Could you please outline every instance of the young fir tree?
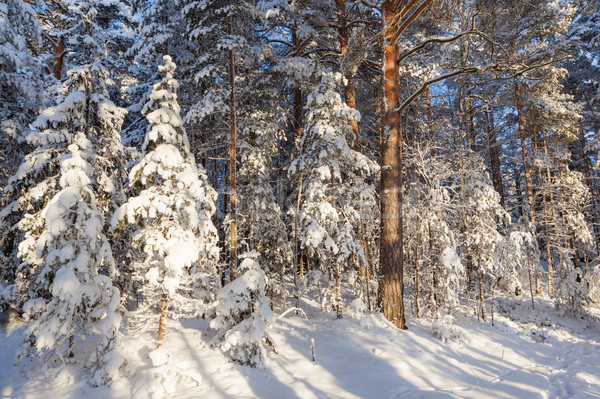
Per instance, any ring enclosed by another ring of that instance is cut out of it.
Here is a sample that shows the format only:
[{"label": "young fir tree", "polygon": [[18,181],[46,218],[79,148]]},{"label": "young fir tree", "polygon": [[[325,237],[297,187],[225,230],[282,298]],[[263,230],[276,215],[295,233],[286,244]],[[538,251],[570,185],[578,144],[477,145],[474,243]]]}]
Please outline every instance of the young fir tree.
[{"label": "young fir tree", "polygon": [[157,342],[161,347],[165,334],[165,317],[169,306],[174,316],[206,311],[205,305],[209,300],[211,280],[214,276],[214,266],[218,255],[216,230],[211,221],[215,208],[216,193],[208,183],[205,171],[197,167],[189,150],[189,143],[183,126],[176,94],[178,83],[172,76],[176,66],[169,56],[164,56],[165,64],[159,68],[165,77],[155,85],[143,112],[148,120],[149,125],[143,147],[144,158],[130,171],[129,178],[134,195],[123,204],[113,218],[113,225],[120,233],[129,225],[132,230],[132,242],[135,252],[133,259],[134,278],[142,285],[139,294],[148,306],[160,309],[159,326]]},{"label": "young fir tree", "polygon": [[104,384],[115,378],[124,359],[119,348],[119,327],[121,316],[117,310],[120,300],[119,290],[112,285],[110,275],[114,270],[114,264],[109,244],[102,232],[104,220],[97,208],[95,196],[91,188],[91,166],[87,160],[93,158],[93,146],[79,130],[70,137],[69,153],[63,156],[60,161],[61,170],[59,183],[62,188],[50,201],[39,215],[43,221],[41,234],[35,243],[36,255],[40,260],[40,274],[30,276],[43,291],[36,291],[40,296],[29,299],[23,306],[25,319],[33,320],[25,332],[25,341],[17,356],[19,361],[30,352],[42,353],[48,351],[55,353],[63,362],[65,357],[73,357],[77,336],[95,333],[100,336],[94,353],[90,356],[87,366],[92,374],[93,384]]},{"label": "young fir tree", "polygon": [[274,322],[274,316],[269,306],[269,302],[265,294],[265,274],[261,269],[258,263],[247,256],[241,263],[239,269],[239,276],[219,290],[217,297],[216,316],[210,323],[211,328],[216,329],[217,333],[215,340],[218,346],[234,360],[238,362],[252,367],[261,366],[265,355],[265,344],[274,350],[273,342],[268,332],[268,325]]},{"label": "young fir tree", "polygon": [[356,183],[377,171],[376,166],[366,157],[351,150],[349,144],[354,138],[352,123],[360,118],[359,113],[342,102],[341,97],[335,90],[341,82],[341,74],[324,74],[320,83],[308,97],[306,127],[302,138],[299,157],[292,162],[288,171],[289,176],[297,185],[302,187],[302,195],[299,212],[299,239],[304,250],[318,262],[318,268],[328,273],[332,293],[331,303],[338,316],[342,316],[342,309],[340,285],[342,269],[346,266],[350,269],[366,266],[365,254],[360,242],[356,228],[356,223],[359,219],[357,191],[370,193],[367,186],[358,187]]}]

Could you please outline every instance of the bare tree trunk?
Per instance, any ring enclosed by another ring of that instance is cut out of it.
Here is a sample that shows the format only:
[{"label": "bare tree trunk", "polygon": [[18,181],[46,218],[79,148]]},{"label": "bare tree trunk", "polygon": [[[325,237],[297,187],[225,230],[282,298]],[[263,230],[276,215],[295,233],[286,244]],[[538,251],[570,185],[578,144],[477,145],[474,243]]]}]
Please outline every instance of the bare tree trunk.
[{"label": "bare tree trunk", "polygon": [[[229,188],[230,212],[230,281],[236,278],[237,262],[237,226],[236,203],[236,124],[235,89],[235,68],[233,51],[228,49],[228,61],[230,93],[230,123],[229,172]],[[229,30],[230,35],[232,30],[230,25]]]},{"label": "bare tree trunk", "polygon": [[165,335],[165,320],[167,308],[167,299],[168,297],[166,293],[162,293],[160,306],[161,310],[159,318],[159,322],[157,342],[157,347],[161,347],[164,341]]},{"label": "bare tree trunk", "polygon": [[[482,277],[480,274],[479,279],[479,291],[481,310],[481,316],[483,321],[485,322],[488,320],[487,319],[484,308],[484,297],[483,288]],[[481,271],[481,266],[480,269]]]},{"label": "bare tree trunk", "polygon": [[503,188],[501,171],[500,166],[499,147],[497,141],[497,137],[494,123],[493,114],[488,103],[486,109],[488,142],[488,146],[494,187],[500,196],[500,201],[502,206],[505,207],[505,197]]},{"label": "bare tree trunk", "polygon": [[529,164],[527,157],[528,152],[526,144],[525,135],[524,119],[523,114],[520,93],[518,84],[515,81],[515,101],[518,117],[518,132],[520,139],[522,153],[523,167],[525,179],[525,185],[530,219],[535,229],[535,215],[532,184],[531,175]]},{"label": "bare tree trunk", "polygon": [[[346,52],[349,36],[349,35],[346,11],[346,0],[335,0],[338,13],[338,38],[340,45],[341,53],[342,57]],[[347,105],[352,109],[356,109],[355,93],[354,88],[353,76],[351,72],[345,73],[345,78],[347,82],[344,88],[344,94]],[[353,120],[352,127],[355,138],[352,149],[356,151],[360,150],[358,130],[358,123]]]},{"label": "bare tree trunk", "polygon": [[66,54],[66,45],[65,40],[63,36],[60,36],[57,43],[54,47],[53,75],[56,79],[60,80],[62,76],[62,72],[64,63],[64,58]]}]

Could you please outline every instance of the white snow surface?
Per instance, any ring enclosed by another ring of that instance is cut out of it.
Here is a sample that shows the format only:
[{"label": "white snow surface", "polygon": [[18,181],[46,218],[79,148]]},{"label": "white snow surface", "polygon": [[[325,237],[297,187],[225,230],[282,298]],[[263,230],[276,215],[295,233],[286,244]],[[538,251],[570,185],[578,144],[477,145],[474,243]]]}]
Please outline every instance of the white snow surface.
[{"label": "white snow surface", "polygon": [[[44,366],[40,359],[26,358],[20,367],[13,365],[15,351],[22,339],[23,328],[12,323],[0,340],[0,398],[156,398],[160,397],[209,399],[218,398],[475,398],[600,398],[600,322],[598,318],[572,319],[559,316],[549,301],[537,300],[534,311],[528,298],[501,298],[495,305],[494,324],[479,322],[472,312],[458,312],[439,321],[408,319],[408,331],[394,329],[379,313],[362,313],[355,305],[353,317],[337,319],[332,314],[321,314],[317,303],[303,297],[302,308],[306,313],[286,312],[270,328],[278,353],[269,352],[262,369],[242,366],[228,360],[219,349],[210,347],[208,343],[214,334],[206,320],[182,319],[168,322],[167,338],[161,350],[155,350],[155,335],[132,333],[125,336],[130,375],[114,382],[110,387],[91,387],[82,376],[82,371],[71,363],[56,369]],[[445,341],[435,337],[433,331],[445,330],[444,322],[453,320],[451,331],[462,331]],[[78,343],[76,357],[85,358],[93,346],[93,338]],[[315,344],[316,363],[311,360],[311,338]]]}]

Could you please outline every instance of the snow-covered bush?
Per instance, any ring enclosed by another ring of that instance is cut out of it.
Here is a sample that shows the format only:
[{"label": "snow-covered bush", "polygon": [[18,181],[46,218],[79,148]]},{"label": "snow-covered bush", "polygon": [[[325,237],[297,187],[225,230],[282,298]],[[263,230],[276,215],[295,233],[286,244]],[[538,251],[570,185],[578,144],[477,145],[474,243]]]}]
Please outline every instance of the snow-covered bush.
[{"label": "snow-covered bush", "polygon": [[217,297],[216,316],[210,323],[211,328],[215,329],[219,332],[215,338],[218,346],[234,360],[240,363],[254,367],[261,366],[265,355],[265,345],[273,348],[274,343],[268,332],[269,325],[274,322],[274,316],[269,307],[268,300],[265,295],[265,275],[256,261],[250,258],[245,258],[239,266],[239,277],[219,290]]},{"label": "snow-covered bush", "polygon": [[600,268],[597,264],[593,269],[586,274],[585,278],[585,282],[589,287],[588,294],[591,301],[597,304],[600,303]]},{"label": "snow-covered bush", "polygon": [[178,389],[185,383],[190,383],[199,387],[202,379],[201,375],[192,370],[179,367],[176,362],[171,360],[169,353],[162,346],[150,352],[149,357],[153,367],[149,369],[133,388],[132,395],[133,399],[155,399],[169,397],[173,397]]},{"label": "snow-covered bush", "polygon": [[440,339],[442,342],[447,343],[451,341],[457,342],[466,339],[467,336],[464,329],[459,326],[455,324],[453,315],[448,314],[441,317],[434,319],[432,326],[432,331],[433,335]]},{"label": "snow-covered bush", "polygon": [[572,263],[567,251],[563,251],[560,261],[557,266],[557,283],[555,295],[555,301],[556,307],[561,309],[565,314],[577,315],[583,313],[583,305],[589,301],[587,286],[583,279],[583,271],[579,267],[575,268]]}]

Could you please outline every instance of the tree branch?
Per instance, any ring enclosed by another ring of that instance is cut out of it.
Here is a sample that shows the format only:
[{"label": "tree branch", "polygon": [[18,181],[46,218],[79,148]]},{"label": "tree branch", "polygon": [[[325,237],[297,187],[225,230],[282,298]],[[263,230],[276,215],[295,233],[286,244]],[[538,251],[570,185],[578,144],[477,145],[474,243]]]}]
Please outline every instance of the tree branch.
[{"label": "tree branch", "polygon": [[428,39],[424,41],[420,44],[412,49],[400,55],[397,61],[399,63],[414,53],[422,49],[431,43],[448,43],[457,40],[462,37],[470,34],[474,34],[479,36],[491,43],[498,46],[507,54],[508,53],[504,47],[498,43],[493,41],[489,36],[482,32],[476,29],[471,29],[466,31],[461,32],[451,37],[439,38],[434,38]]},{"label": "tree branch", "polygon": [[428,88],[431,84],[436,83],[455,76],[471,73],[475,73],[481,71],[475,67],[470,67],[468,68],[462,68],[458,70],[442,75],[438,77],[425,82],[421,86],[421,87],[399,106],[396,110],[399,113],[401,113]]}]

